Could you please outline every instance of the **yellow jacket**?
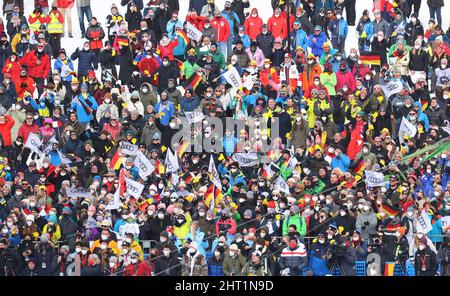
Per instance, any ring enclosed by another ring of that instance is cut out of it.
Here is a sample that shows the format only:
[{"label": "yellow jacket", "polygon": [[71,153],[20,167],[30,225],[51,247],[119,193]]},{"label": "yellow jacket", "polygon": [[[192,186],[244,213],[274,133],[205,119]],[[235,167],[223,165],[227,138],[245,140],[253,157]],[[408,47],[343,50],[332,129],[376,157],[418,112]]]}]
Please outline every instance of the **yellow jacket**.
[{"label": "yellow jacket", "polygon": [[[51,238],[51,241],[55,244],[57,244],[61,237],[61,233],[60,228],[58,224],[55,224],[56,228],[56,230],[53,234]],[[47,233],[48,233],[47,229],[48,225],[47,223],[43,228],[42,234]]]},{"label": "yellow jacket", "polygon": [[180,227],[176,226],[174,226],[174,234],[178,239],[183,240],[184,240],[187,235],[190,231],[190,227],[192,220],[192,219],[189,213],[185,213],[186,221],[187,222]]}]

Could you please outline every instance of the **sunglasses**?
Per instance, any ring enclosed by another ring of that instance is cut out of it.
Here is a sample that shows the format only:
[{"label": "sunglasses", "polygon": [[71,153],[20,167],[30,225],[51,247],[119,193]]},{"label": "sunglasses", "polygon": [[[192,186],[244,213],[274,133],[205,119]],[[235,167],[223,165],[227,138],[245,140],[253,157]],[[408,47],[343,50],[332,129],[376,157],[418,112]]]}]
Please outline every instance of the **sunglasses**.
[{"label": "sunglasses", "polygon": [[28,117],[25,119],[30,120],[34,119],[32,118],[34,117]]}]

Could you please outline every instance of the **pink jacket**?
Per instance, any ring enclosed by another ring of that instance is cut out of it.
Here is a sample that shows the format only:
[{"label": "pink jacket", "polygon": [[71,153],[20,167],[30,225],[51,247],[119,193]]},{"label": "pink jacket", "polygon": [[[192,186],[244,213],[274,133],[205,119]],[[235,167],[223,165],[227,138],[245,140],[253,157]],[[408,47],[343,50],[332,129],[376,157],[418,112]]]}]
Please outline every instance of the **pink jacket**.
[{"label": "pink jacket", "polygon": [[257,64],[257,66],[261,68],[263,67],[265,58],[263,53],[261,49],[259,48],[257,48],[254,54],[250,51],[250,47],[246,49],[246,53],[248,54],[250,61],[252,60],[256,60]]}]

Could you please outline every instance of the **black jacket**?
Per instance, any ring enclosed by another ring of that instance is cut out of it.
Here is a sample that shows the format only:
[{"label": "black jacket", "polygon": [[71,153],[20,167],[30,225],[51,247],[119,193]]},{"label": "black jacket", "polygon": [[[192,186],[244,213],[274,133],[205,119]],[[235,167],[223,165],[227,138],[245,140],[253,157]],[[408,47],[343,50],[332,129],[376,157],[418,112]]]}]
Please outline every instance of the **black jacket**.
[{"label": "black jacket", "polygon": [[414,49],[410,51],[410,56],[409,69],[413,71],[427,71],[428,69],[429,61],[429,57],[428,53],[424,50],[420,49],[417,52],[416,49]]},{"label": "black jacket", "polygon": [[266,59],[270,59],[272,56],[272,50],[274,43],[274,37],[270,31],[269,31],[265,34],[261,33],[256,37],[256,41],[258,46],[263,52],[264,56]]},{"label": "black jacket", "polygon": [[176,255],[176,252],[172,252],[169,257],[162,255],[155,261],[154,269],[155,275],[160,276],[180,276],[181,274],[181,266]]},{"label": "black jacket", "polygon": [[437,265],[437,260],[436,255],[428,246],[423,250],[418,250],[415,255],[415,275],[418,276],[434,276],[436,272],[438,266]]}]

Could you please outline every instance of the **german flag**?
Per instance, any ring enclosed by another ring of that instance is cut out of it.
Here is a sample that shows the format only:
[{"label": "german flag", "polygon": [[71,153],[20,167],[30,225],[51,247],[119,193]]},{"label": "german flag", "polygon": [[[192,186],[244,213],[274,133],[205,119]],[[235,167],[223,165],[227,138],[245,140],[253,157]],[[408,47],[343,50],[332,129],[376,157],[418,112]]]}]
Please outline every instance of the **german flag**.
[{"label": "german flag", "polygon": [[190,142],[186,140],[183,140],[183,143],[179,145],[179,147],[177,149],[178,158],[180,158],[180,160],[182,156],[187,149],[190,145]]},{"label": "german flag", "polygon": [[429,104],[427,100],[423,99],[421,101],[422,107],[422,111],[425,111],[427,109]]},{"label": "german flag", "polygon": [[195,90],[199,84],[201,82],[202,78],[198,73],[194,73],[186,80],[184,88],[186,90],[190,88],[194,89]]},{"label": "german flag", "polygon": [[392,276],[394,275],[394,271],[396,263],[394,262],[386,262],[385,265],[385,269],[384,276]]},{"label": "german flag", "polygon": [[380,66],[381,64],[381,60],[379,55],[377,55],[368,53],[364,55],[361,54],[360,59],[362,64],[365,65],[376,65]]},{"label": "german flag", "polygon": [[184,181],[186,184],[190,184],[192,181],[194,177],[192,174],[193,173],[187,172],[189,173],[184,174],[183,179],[184,177]]},{"label": "german flag", "polygon": [[382,211],[383,211],[389,216],[395,216],[401,212],[401,209],[398,209],[391,205],[387,203],[382,203],[381,207]]},{"label": "german flag", "polygon": [[364,171],[364,160],[361,160],[357,167],[355,168],[354,169],[354,173],[355,175],[359,175],[362,176]]},{"label": "german flag", "polygon": [[211,205],[212,205],[211,202],[213,200],[214,196],[214,191],[215,185],[212,183],[208,188],[206,192],[205,193],[204,199],[205,201],[205,205],[211,209],[212,208]]},{"label": "german flag", "polygon": [[215,191],[214,190],[215,200],[215,205],[216,205],[220,202],[223,197],[223,195],[221,189],[215,186],[214,185]]},{"label": "german flag", "polygon": [[156,174],[157,174],[161,175],[165,173],[165,169],[161,162],[157,159],[155,163],[155,168]]},{"label": "german flag", "polygon": [[110,168],[116,170],[117,170],[121,167],[123,158],[120,156],[118,151],[117,150],[111,159],[110,164]]}]

